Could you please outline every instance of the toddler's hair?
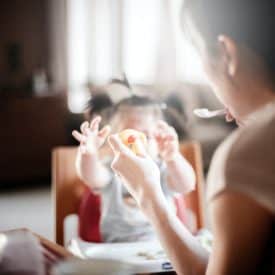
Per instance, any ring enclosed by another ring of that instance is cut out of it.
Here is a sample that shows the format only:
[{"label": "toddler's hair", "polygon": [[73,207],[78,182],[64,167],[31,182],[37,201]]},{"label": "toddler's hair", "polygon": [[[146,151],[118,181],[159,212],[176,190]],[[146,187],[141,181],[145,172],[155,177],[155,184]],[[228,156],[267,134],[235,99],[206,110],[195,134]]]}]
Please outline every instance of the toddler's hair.
[{"label": "toddler's hair", "polygon": [[92,120],[95,116],[100,115],[102,118],[102,122],[104,123],[108,123],[112,114],[113,105],[114,105],[111,99],[107,93],[103,92],[99,93],[92,96],[91,97],[87,103],[86,108],[86,116],[88,120]]},{"label": "toddler's hair", "polygon": [[163,117],[163,110],[164,104],[152,98],[147,96],[133,95],[132,96],[127,98],[123,99],[113,106],[113,114],[115,114],[119,112],[125,108],[134,107],[152,108],[152,112],[158,119],[162,119]]}]

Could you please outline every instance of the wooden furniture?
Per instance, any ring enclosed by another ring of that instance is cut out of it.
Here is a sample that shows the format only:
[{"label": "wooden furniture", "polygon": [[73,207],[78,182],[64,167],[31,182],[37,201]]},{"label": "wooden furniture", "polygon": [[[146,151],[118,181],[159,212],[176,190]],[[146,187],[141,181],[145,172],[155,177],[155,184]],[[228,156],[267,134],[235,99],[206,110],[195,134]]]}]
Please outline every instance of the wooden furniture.
[{"label": "wooden furniture", "polygon": [[186,204],[187,208],[193,212],[196,219],[195,230],[196,231],[204,227],[205,226],[204,205],[204,183],[203,166],[201,146],[198,142],[191,142],[189,143],[184,143],[180,145],[180,150],[182,154],[189,162],[192,166],[195,172],[196,178],[196,186],[195,190],[183,198]]},{"label": "wooden furniture", "polygon": [[80,180],[76,173],[75,164],[76,155],[77,151],[76,147],[58,147],[53,150],[52,157],[52,189],[54,208],[54,228],[55,240],[59,245],[64,245],[64,221],[67,216],[71,214],[77,214],[80,203],[82,196],[87,189],[86,185]]},{"label": "wooden furniture", "polygon": [[1,98],[0,103],[0,110],[1,114],[0,119],[1,128],[0,141],[0,149],[1,153],[0,164],[0,184],[7,184],[10,182],[29,182],[49,178],[51,169],[51,152],[54,147],[66,144],[68,144],[68,135],[66,128],[68,116],[67,99],[64,93],[40,97],[18,98]]},{"label": "wooden furniture", "polygon": [[[75,165],[76,151],[77,153],[76,147],[60,147],[53,150],[52,157],[52,190],[54,203],[55,231],[55,241],[59,244],[64,245],[64,221],[67,216],[71,214],[77,214],[79,209],[80,202],[83,195],[87,189],[86,185],[79,179],[76,173]],[[180,149],[182,153],[191,164],[195,171],[197,180],[196,189],[188,195],[185,201],[187,206],[193,212],[196,217],[196,229],[202,228],[204,224],[202,199],[203,195],[203,182],[202,161],[200,145],[195,142],[189,142],[181,145]]]}]

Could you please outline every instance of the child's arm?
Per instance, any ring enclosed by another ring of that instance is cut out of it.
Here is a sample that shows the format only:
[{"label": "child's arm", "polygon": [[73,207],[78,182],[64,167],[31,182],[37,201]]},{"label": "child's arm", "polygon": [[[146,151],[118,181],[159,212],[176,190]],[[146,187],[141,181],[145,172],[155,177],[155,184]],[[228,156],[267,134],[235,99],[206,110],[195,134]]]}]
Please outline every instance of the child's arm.
[{"label": "child's arm", "polygon": [[99,159],[98,152],[99,148],[103,145],[106,139],[110,132],[110,127],[106,126],[99,131],[99,124],[101,120],[101,117],[96,117],[91,123],[85,122],[81,125],[81,133],[75,130],[72,134],[80,143],[78,150],[76,161],[76,166],[77,172],[80,178],[89,186],[93,189],[99,189],[105,186],[109,182],[110,178],[110,174],[106,167],[101,163]]},{"label": "child's arm", "polygon": [[179,144],[177,135],[174,129],[167,124],[163,121],[158,122],[158,129],[156,133],[156,139],[158,143],[159,153],[162,158],[166,164],[167,168],[167,183],[169,187],[173,190],[177,192],[183,193],[187,193],[191,191],[195,188],[195,175],[194,171],[192,167],[179,151]]},{"label": "child's arm", "polygon": [[195,175],[194,171],[192,167],[184,157],[178,152],[171,160],[167,161],[166,160],[167,168],[167,182],[170,188],[175,191],[182,193],[188,193],[195,189]]}]

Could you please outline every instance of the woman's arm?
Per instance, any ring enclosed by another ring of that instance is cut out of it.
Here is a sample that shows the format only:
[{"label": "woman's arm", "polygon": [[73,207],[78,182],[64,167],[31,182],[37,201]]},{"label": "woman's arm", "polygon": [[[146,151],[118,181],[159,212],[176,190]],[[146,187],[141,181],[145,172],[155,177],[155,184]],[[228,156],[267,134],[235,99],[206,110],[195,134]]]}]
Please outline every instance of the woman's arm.
[{"label": "woman's arm", "polygon": [[227,191],[220,195],[210,203],[210,207],[213,226],[214,242],[213,251],[210,257],[206,251],[205,252],[195,238],[181,223],[173,213],[169,211],[167,206],[159,199],[152,199],[144,211],[152,223],[165,250],[178,274],[191,275],[195,274],[228,275],[259,274],[259,267],[266,250],[268,238],[271,234],[272,226],[272,215],[265,209],[260,206],[253,200],[239,193]]},{"label": "woman's arm", "polygon": [[184,226],[180,223],[175,214],[170,211],[168,207],[160,186],[160,177],[158,168],[146,153],[141,143],[139,152],[142,152],[141,156],[134,155],[127,147],[122,144],[117,136],[112,136],[109,140],[111,146],[115,154],[115,158],[112,164],[112,168],[122,179],[129,191],[136,200],[141,209],[147,216],[153,225],[164,248],[178,275],[192,275],[209,274],[213,275],[242,274],[255,274],[264,251],[271,228],[272,220],[271,214],[251,199],[243,195],[237,193],[225,192],[216,197],[211,203],[210,207],[213,224],[214,238],[214,246],[208,262],[208,253],[201,247],[197,241]]},{"label": "woman's arm", "polygon": [[178,219],[173,211],[170,211],[170,207],[168,206],[160,185],[160,173],[158,168],[154,161],[147,155],[143,146],[139,142],[139,151],[142,156],[137,156],[126,147],[122,143],[117,135],[112,135],[109,140],[111,146],[115,154],[115,157],[112,166],[113,170],[119,175],[129,191],[136,201],[139,206],[149,219],[155,228],[159,238],[178,274],[183,274],[187,275],[191,274],[198,275],[205,271],[208,257],[208,253],[200,245],[196,239],[182,224]]},{"label": "woman's arm", "polygon": [[205,274],[208,261],[209,253],[202,247],[198,241],[181,222],[173,211],[170,211],[169,207],[164,203],[165,199],[164,198],[157,202],[160,198],[154,200],[151,196],[144,212],[147,216],[153,225],[157,234],[157,235],[171,262],[178,275],[196,275]]},{"label": "woman's arm", "polygon": [[231,191],[224,191],[210,202],[210,213],[212,220],[214,239],[213,251],[210,259],[209,266],[207,270],[207,274],[216,275],[229,275],[234,274],[238,275],[249,274],[260,274],[261,270],[258,269],[260,263],[263,259],[267,246],[267,242],[272,230],[272,217],[271,213],[258,204],[256,201],[243,194]]}]

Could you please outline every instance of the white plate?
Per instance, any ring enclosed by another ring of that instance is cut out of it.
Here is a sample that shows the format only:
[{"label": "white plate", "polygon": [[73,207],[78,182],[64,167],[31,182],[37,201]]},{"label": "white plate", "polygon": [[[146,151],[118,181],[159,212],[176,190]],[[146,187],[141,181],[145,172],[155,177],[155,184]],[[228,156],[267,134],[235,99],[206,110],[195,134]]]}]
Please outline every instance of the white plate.
[{"label": "white plate", "polygon": [[52,270],[51,274],[56,275],[91,275],[89,274],[96,275],[107,275],[105,274],[112,275],[126,275],[133,274],[129,267],[123,263],[117,261],[105,260],[69,260],[71,261],[62,262],[56,265]]}]

